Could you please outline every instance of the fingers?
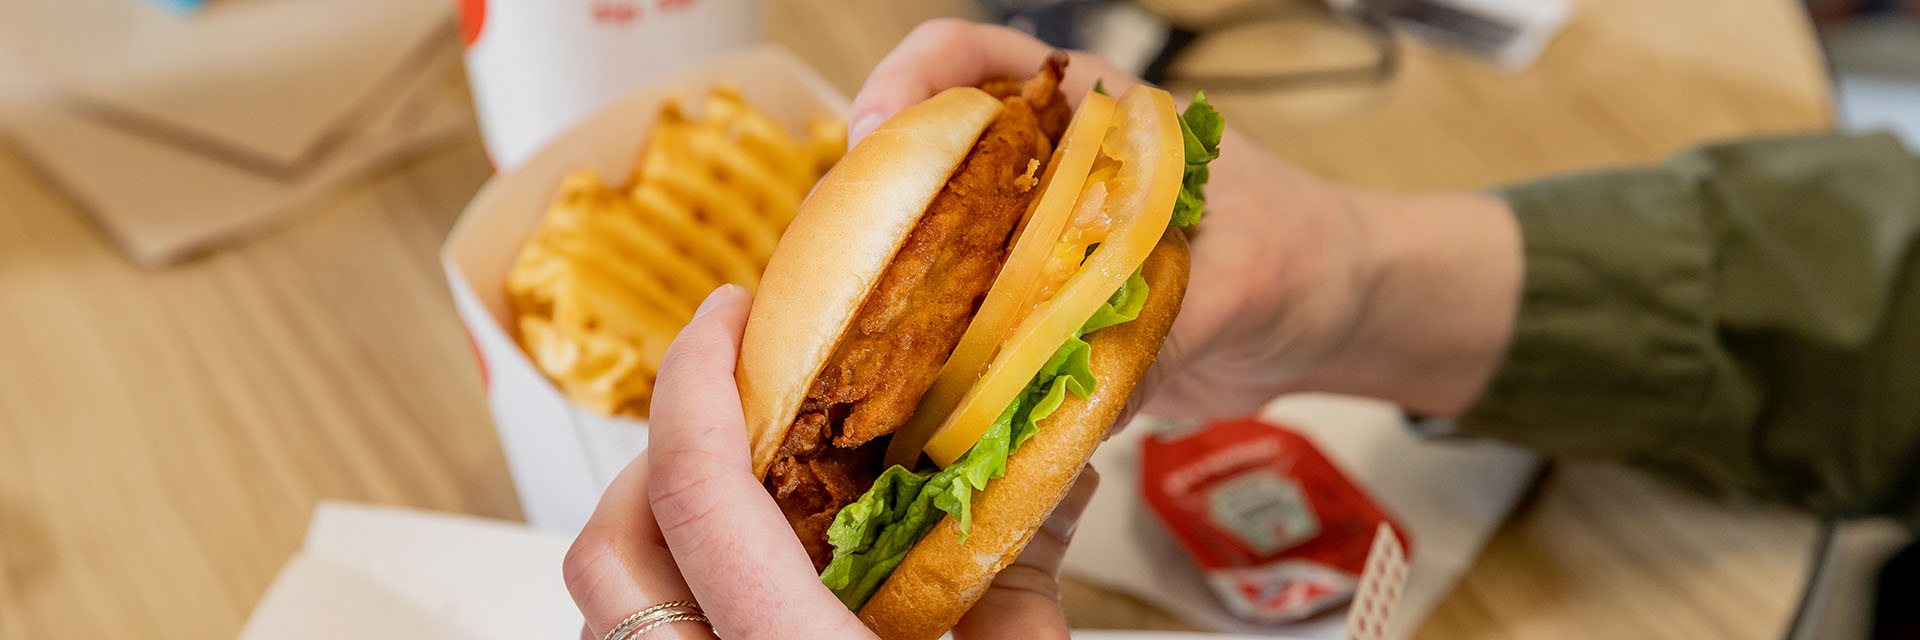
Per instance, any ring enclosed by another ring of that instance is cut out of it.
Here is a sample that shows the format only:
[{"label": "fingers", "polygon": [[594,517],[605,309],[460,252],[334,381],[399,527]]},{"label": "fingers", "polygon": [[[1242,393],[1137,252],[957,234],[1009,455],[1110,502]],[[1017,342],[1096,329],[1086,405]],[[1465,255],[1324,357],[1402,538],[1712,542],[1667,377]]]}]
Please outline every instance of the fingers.
[{"label": "fingers", "polygon": [[[636,611],[663,602],[694,599],[692,590],[687,586],[661,532],[648,498],[649,455],[644,453],[623,469],[606,489],[592,516],[568,551],[563,564],[564,581],[585,619],[584,635],[595,639]],[[716,306],[728,303],[730,295],[714,295],[704,302],[689,328],[711,325],[717,318],[707,318]],[[679,624],[658,631],[682,633],[683,637],[711,637],[702,626]],[[700,373],[661,371],[662,379]],[[655,421],[656,428],[670,425],[670,421]],[[717,294],[731,294],[724,286]],[[737,406],[737,400],[723,404]]]},{"label": "fingers", "polygon": [[1099,483],[1099,474],[1089,465],[1084,468],[1079,479],[1013,564],[1000,572],[986,593],[953,630],[953,637],[962,640],[989,640],[1001,638],[1065,638],[1069,635],[1059,600],[1058,574],[1069,542]]},{"label": "fingers", "polygon": [[1049,578],[1057,578],[1066,551],[1076,529],[1099,484],[1100,475],[1091,465],[1087,465],[1067,495],[1044,523],[1033,539],[1011,567],[1027,567],[1038,570]]},{"label": "fingers", "polygon": [[[608,487],[590,519],[566,554],[563,564],[564,582],[585,620],[582,638],[597,639],[634,612],[658,603],[692,599],[692,594],[680,574],[654,520],[646,499],[646,458],[644,454],[624,469]],[[694,623],[679,623],[650,632],[649,636],[712,639],[705,626]]]},{"label": "fingers", "polygon": [[653,397],[645,489],[662,537],[693,595],[713,621],[717,634],[729,638],[777,637],[851,637],[866,630],[819,580],[811,562],[773,500],[752,473],[746,430],[733,374],[750,298],[739,286],[726,285],[712,293],[665,354]]},{"label": "fingers", "polygon": [[[1024,78],[1035,73],[1053,48],[1025,33],[1006,27],[946,18],[927,21],[916,27],[875,68],[852,103],[849,145],[856,143],[894,113],[949,87],[974,85],[985,79],[996,77]],[[1088,52],[1073,52],[1060,89],[1074,104],[1101,78],[1107,92],[1116,95],[1139,81],[1130,73]]]},{"label": "fingers", "polygon": [[1115,422],[1110,426],[1104,438],[1109,439],[1129,425],[1134,418],[1142,412],[1162,418],[1193,417],[1169,403],[1167,395],[1161,392],[1170,382],[1179,378],[1193,356],[1185,325],[1176,317],[1175,326],[1161,345],[1154,360],[1125,402]]},{"label": "fingers", "polygon": [[1179,326],[1163,341],[1154,361],[1145,372],[1141,381],[1127,399],[1117,420],[1108,430],[1105,438],[1110,438],[1128,425],[1134,417],[1143,411],[1151,415],[1166,417],[1179,417],[1181,413],[1166,413],[1168,403],[1160,391],[1186,366],[1191,356]]}]

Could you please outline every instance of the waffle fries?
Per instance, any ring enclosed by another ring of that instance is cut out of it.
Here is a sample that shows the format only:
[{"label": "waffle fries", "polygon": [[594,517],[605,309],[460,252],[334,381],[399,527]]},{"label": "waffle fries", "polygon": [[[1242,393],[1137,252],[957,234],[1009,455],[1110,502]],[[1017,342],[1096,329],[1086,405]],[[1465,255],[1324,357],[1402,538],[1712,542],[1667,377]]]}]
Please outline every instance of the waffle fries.
[{"label": "waffle fries", "polygon": [[589,170],[565,178],[549,210],[523,247],[505,285],[517,322],[519,342],[539,368],[578,404],[602,413],[645,417],[657,368],[668,344],[706,293],[726,282],[756,288],[768,256],[807,192],[845,150],[846,123],[818,120],[798,139],[744,101],[735,89],[720,86],[709,93],[702,113],[690,116],[676,97],[663,104],[652,135],[623,186],[608,186]]}]

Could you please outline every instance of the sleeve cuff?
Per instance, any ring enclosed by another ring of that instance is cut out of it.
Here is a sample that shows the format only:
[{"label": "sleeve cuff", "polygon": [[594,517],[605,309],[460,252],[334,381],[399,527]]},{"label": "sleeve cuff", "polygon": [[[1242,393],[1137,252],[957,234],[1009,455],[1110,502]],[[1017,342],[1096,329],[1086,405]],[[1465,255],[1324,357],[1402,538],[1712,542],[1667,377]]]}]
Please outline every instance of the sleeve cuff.
[{"label": "sleeve cuff", "polygon": [[1680,172],[1644,170],[1574,176],[1517,186],[1501,193],[1513,209],[1522,230],[1526,273],[1513,336],[1503,363],[1477,405],[1461,418],[1461,432],[1494,436],[1553,453],[1621,456],[1658,447],[1703,399],[1710,376],[1711,319],[1706,317],[1712,284],[1711,251],[1693,187]]}]

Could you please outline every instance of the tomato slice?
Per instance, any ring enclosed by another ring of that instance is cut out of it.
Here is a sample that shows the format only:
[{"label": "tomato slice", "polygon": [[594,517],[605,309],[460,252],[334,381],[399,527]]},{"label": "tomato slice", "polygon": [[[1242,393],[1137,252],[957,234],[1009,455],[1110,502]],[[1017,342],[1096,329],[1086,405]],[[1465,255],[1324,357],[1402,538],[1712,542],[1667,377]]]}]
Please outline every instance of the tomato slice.
[{"label": "tomato slice", "polygon": [[997,279],[928,392],[924,394],[912,419],[892,436],[884,462],[912,467],[925,444],[977,379],[1015,324],[1033,308],[1029,303],[1039,282],[1032,275],[1040,273],[1050,258],[1048,252],[1071,217],[1074,202],[1087,178],[1112,121],[1115,105],[1113,98],[1089,92],[1075,113],[1039,183],[1039,193],[1015,233],[1017,238]]},{"label": "tomato slice", "polygon": [[[1053,294],[1017,322],[1008,336],[977,381],[970,386],[924,449],[938,465],[947,466],[964,454],[1024,388],[1049,357],[1115,292],[1146,258],[1168,226],[1180,183],[1185,152],[1173,100],[1164,90],[1140,85],[1128,90],[1116,103],[1114,120],[1103,139],[1100,154],[1115,162],[1095,162],[1088,182],[1080,191],[1080,199],[1101,198],[1098,214],[1073,216],[1089,227],[1067,227],[1039,254],[1056,257],[1059,244],[1083,247],[1098,241],[1099,246]],[[1032,278],[1037,271],[1015,271],[1011,261],[1002,272],[1011,278]],[[923,401],[921,412],[931,408]]]}]

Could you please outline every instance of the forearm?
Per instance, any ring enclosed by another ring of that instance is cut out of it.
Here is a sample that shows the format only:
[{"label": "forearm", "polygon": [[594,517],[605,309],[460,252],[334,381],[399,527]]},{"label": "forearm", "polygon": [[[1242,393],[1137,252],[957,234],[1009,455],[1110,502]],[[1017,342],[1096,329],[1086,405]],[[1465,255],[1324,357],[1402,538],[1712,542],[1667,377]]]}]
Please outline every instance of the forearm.
[{"label": "forearm", "polygon": [[1818,136],[1797,140],[1756,141],[1690,151],[1659,167],[1572,176],[1514,188],[1499,194],[1391,195],[1336,185],[1262,153],[1224,153],[1213,176],[1218,186],[1194,246],[1194,281],[1159,366],[1167,381],[1148,410],[1171,415],[1216,415],[1245,411],[1281,392],[1325,391],[1390,399],[1417,413],[1457,417],[1463,432],[1497,437],[1546,452],[1621,460],[1831,514],[1897,513],[1920,524],[1920,165],[1891,138]]},{"label": "forearm", "polygon": [[1496,197],[1471,193],[1411,195],[1345,190],[1343,199],[1368,239],[1361,248],[1365,290],[1360,299],[1356,325],[1330,358],[1304,381],[1303,387],[1390,399],[1417,413],[1455,416],[1468,408],[1493,376],[1511,335],[1522,279],[1521,239],[1518,225],[1506,204]]},{"label": "forearm", "polygon": [[[1461,422],[1467,432],[1493,435],[1554,453],[1604,456],[1669,471],[1725,489],[1780,499],[1832,514],[1892,513],[1919,522],[1916,463],[1920,463],[1920,166],[1891,139],[1835,136],[1735,144],[1689,152],[1662,167],[1578,176],[1517,187],[1505,193],[1519,227],[1525,274],[1511,311],[1512,331],[1496,370]],[[1493,277],[1482,288],[1503,291],[1511,282]]]}]

